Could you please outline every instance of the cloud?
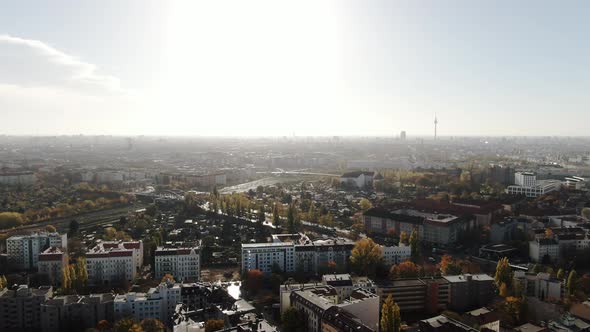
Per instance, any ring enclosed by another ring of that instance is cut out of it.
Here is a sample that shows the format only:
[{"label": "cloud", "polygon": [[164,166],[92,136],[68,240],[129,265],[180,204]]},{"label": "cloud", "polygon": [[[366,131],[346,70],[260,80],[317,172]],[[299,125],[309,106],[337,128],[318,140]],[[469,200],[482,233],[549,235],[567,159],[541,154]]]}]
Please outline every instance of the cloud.
[{"label": "cloud", "polygon": [[0,84],[7,84],[25,87],[52,87],[77,91],[78,93],[95,95],[99,94],[120,93],[125,92],[121,89],[120,80],[115,77],[99,73],[96,65],[85,62],[73,56],[63,52],[39,40],[27,39],[5,35],[0,35],[0,80]]}]

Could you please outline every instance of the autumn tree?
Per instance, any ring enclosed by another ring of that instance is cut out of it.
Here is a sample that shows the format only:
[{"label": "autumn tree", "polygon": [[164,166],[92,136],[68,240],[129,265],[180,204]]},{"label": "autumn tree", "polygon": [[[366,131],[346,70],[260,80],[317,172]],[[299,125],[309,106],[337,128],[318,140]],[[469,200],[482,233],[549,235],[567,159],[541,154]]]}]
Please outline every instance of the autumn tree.
[{"label": "autumn tree", "polygon": [[569,295],[573,295],[575,293],[578,279],[577,277],[577,273],[575,270],[571,270],[568,277],[566,286]]},{"label": "autumn tree", "polygon": [[124,318],[119,320],[114,324],[112,332],[129,332],[132,327],[136,324],[134,320],[130,318]]},{"label": "autumn tree", "polygon": [[550,228],[546,228],[545,231],[545,237],[548,238],[553,238],[554,234],[553,230]]},{"label": "autumn tree", "polygon": [[507,283],[501,283],[500,287],[499,288],[499,295],[504,298],[508,296],[508,288],[506,284]]},{"label": "autumn tree", "polygon": [[205,322],[205,332],[212,332],[217,331],[223,329],[225,325],[223,320],[219,319],[210,319]]},{"label": "autumn tree", "polygon": [[14,212],[0,212],[0,229],[6,229],[19,226],[23,224],[24,222],[24,218],[22,214]]},{"label": "autumn tree", "polygon": [[449,255],[443,255],[441,259],[440,268],[441,273],[444,275],[458,275],[462,273],[462,269],[460,265]]},{"label": "autumn tree", "polygon": [[364,198],[362,198],[359,203],[359,205],[362,211],[366,211],[372,208],[372,204],[368,199]]},{"label": "autumn tree", "polygon": [[141,326],[140,325],[140,324],[135,323],[129,328],[128,332],[144,332]]},{"label": "autumn tree", "polygon": [[401,278],[414,278],[419,276],[420,272],[420,267],[411,261],[405,261],[395,265],[393,265],[390,270],[390,277],[394,279]]},{"label": "autumn tree", "polygon": [[165,332],[166,330],[165,326],[164,325],[160,320],[153,318],[146,318],[141,321],[140,325],[144,332]]},{"label": "autumn tree", "polygon": [[385,332],[399,332],[401,328],[401,319],[399,306],[395,302],[391,294],[386,298],[383,304],[381,312],[380,331]]},{"label": "autumn tree", "polygon": [[168,273],[164,275],[161,280],[161,283],[169,282],[174,283],[176,282],[173,275]]},{"label": "autumn tree", "polygon": [[0,278],[0,290],[1,290],[7,287],[8,285],[8,283],[6,277],[3,275],[1,275]]},{"label": "autumn tree", "polygon": [[409,244],[409,236],[406,231],[402,231],[400,234],[400,243],[407,245]]},{"label": "autumn tree", "polygon": [[56,232],[56,228],[52,225],[46,225],[45,228],[46,231],[50,233],[54,233]]},{"label": "autumn tree", "polygon": [[247,274],[246,272],[246,277],[244,281],[244,286],[251,294],[255,294],[256,293],[261,289],[263,281],[263,275],[262,271],[255,269],[251,269],[253,270],[248,270]]},{"label": "autumn tree", "polygon": [[362,238],[356,242],[354,247],[352,250],[350,260],[352,268],[360,275],[373,275],[378,264],[381,264],[382,260],[382,252],[380,246],[371,239],[369,238]]},{"label": "autumn tree", "polygon": [[111,327],[111,324],[106,320],[101,320],[97,323],[96,330],[97,330],[101,332],[105,332],[110,331]]},{"label": "autumn tree", "polygon": [[581,210],[581,216],[585,218],[586,220],[590,220],[590,208],[586,207]]},{"label": "autumn tree", "polygon": [[512,270],[509,264],[508,258],[504,257],[498,261],[494,278],[497,287],[499,288],[503,282],[507,287],[511,287],[512,281]]},{"label": "autumn tree", "polygon": [[565,276],[565,270],[564,272],[563,268],[560,268],[557,273],[557,276],[556,274],[557,279],[563,280]]}]

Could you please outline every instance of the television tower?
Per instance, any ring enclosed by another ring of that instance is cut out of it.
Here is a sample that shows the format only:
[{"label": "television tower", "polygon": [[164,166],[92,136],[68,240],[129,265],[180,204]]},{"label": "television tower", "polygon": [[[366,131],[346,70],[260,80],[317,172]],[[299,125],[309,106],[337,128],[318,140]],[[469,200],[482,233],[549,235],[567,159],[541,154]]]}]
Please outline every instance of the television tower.
[{"label": "television tower", "polygon": [[436,141],[437,137],[437,126],[438,122],[436,114],[435,113],[434,126],[434,138]]}]

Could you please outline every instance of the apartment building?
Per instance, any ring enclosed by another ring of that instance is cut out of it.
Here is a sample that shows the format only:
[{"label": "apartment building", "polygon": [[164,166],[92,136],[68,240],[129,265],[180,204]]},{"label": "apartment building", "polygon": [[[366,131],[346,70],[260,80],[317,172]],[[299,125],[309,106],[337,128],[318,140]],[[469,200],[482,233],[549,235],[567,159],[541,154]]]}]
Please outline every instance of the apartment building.
[{"label": "apartment building", "polygon": [[559,244],[555,239],[551,238],[540,238],[529,242],[529,256],[532,261],[537,262],[542,262],[546,261],[548,262],[552,262],[556,261],[559,257],[560,253],[560,248]]},{"label": "apartment building", "polygon": [[143,248],[141,242],[99,242],[96,246],[86,252],[86,257],[88,276],[88,283],[95,285],[120,284],[126,282],[131,282],[136,276],[139,269],[137,265],[139,260],[138,257],[140,249],[143,253]]},{"label": "apartment building", "polygon": [[7,253],[7,258],[9,263],[13,264],[16,268],[29,270],[38,268],[39,254],[50,247],[55,247],[67,249],[67,234],[41,232],[28,235],[18,235],[9,237],[6,241]]},{"label": "apartment building", "polygon": [[26,285],[21,285],[12,289],[6,288],[0,291],[0,331],[10,331],[33,332],[41,331],[42,327],[41,320],[41,305],[52,296],[53,292],[52,287],[48,287],[30,288]]},{"label": "apartment building", "polygon": [[563,281],[559,279],[553,278],[548,273],[528,274],[523,271],[514,271],[513,283],[519,285],[525,295],[535,297],[543,301],[554,302],[560,301],[565,296],[565,285]]},{"label": "apartment building", "polygon": [[420,311],[424,311],[428,313],[435,313],[447,309],[450,299],[450,289],[449,282],[445,279],[438,276],[433,278],[421,278],[399,279],[393,280],[386,283],[377,284],[376,289],[376,293],[383,302],[390,294],[399,306],[401,312]]},{"label": "apartment building", "polygon": [[384,265],[388,266],[398,264],[411,258],[411,247],[402,243],[398,246],[380,246],[382,252]]},{"label": "apartment building", "polygon": [[115,319],[120,319],[126,317],[132,317],[139,321],[148,318],[156,318],[165,323],[169,321],[174,313],[177,304],[181,303],[182,299],[181,288],[181,284],[161,283],[158,287],[152,288],[146,293],[139,293],[133,292],[114,296],[114,313]]},{"label": "apartment building", "polygon": [[167,247],[161,246],[156,249],[155,254],[155,278],[162,278],[165,274],[170,274],[174,276],[175,280],[187,282],[188,281],[198,281],[200,278],[200,249],[199,245],[191,246],[179,245],[181,246]]},{"label": "apartment building", "polygon": [[488,305],[493,298],[495,290],[494,279],[486,274],[462,274],[464,275],[450,276],[444,276],[443,278],[449,282],[449,309],[459,311],[463,311]]},{"label": "apartment building", "polygon": [[92,294],[84,296],[77,295],[57,296],[41,304],[41,312],[42,332],[74,332],[96,327],[97,323],[102,320],[106,320],[110,322],[114,322],[113,305],[114,296],[111,294]]},{"label": "apartment building", "polygon": [[260,243],[242,244],[242,272],[247,272],[248,270],[257,269],[269,274],[274,268],[278,268],[282,271],[287,272],[292,272],[299,271],[313,273],[319,273],[323,271],[327,271],[331,265],[335,265],[337,270],[345,270],[348,265],[348,260],[355,243],[350,240],[342,238],[324,238],[313,240],[303,234],[283,234],[279,235],[273,235],[273,243]]},{"label": "apartment building", "polygon": [[68,255],[61,248],[57,247],[50,247],[38,255],[38,271],[40,274],[44,274],[48,276],[51,284],[57,286],[61,286],[63,274],[63,268],[68,265]]}]

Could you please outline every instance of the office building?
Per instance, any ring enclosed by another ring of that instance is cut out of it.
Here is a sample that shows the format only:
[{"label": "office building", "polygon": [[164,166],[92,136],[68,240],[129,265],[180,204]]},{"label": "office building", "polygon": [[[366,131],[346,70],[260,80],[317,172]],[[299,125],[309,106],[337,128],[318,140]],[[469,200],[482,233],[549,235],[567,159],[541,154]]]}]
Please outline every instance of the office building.
[{"label": "office building", "polygon": [[506,192],[512,195],[524,195],[528,197],[536,197],[544,195],[552,191],[558,191],[561,187],[561,182],[557,180],[536,180],[536,174],[529,172],[515,172],[515,184],[507,187]]}]

